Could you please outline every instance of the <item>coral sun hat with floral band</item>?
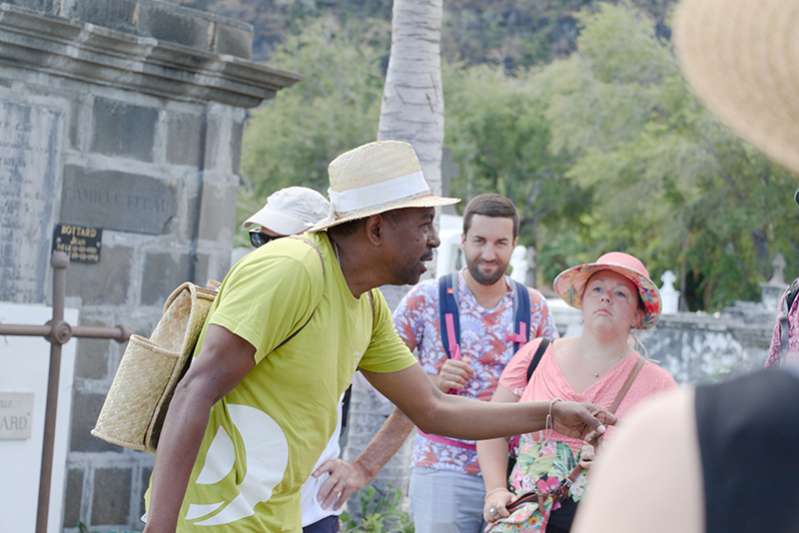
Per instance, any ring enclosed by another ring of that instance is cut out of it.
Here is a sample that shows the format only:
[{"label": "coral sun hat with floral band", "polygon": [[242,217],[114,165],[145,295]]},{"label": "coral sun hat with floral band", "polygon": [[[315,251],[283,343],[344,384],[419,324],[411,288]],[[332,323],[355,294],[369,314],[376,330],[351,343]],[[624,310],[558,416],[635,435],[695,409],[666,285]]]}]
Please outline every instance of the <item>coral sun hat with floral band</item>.
[{"label": "coral sun hat with floral band", "polygon": [[329,164],[328,170],[330,183],[329,194],[331,210],[328,216],[308,231],[321,231],[337,225],[396,209],[420,207],[435,207],[456,204],[460,199],[441,197],[433,194],[423,174],[420,163],[412,146],[406,142],[386,140],[369,143],[340,155]]},{"label": "coral sun hat with floral band", "polygon": [[582,305],[582,296],[586,285],[590,277],[595,273],[605,270],[613,271],[627,278],[637,287],[644,310],[644,316],[640,328],[645,329],[653,326],[661,312],[661,298],[658,288],[650,278],[647,270],[642,262],[633,256],[622,252],[611,252],[603,255],[595,262],[578,265],[561,272],[554,280],[554,291],[570,306],[580,309]]}]

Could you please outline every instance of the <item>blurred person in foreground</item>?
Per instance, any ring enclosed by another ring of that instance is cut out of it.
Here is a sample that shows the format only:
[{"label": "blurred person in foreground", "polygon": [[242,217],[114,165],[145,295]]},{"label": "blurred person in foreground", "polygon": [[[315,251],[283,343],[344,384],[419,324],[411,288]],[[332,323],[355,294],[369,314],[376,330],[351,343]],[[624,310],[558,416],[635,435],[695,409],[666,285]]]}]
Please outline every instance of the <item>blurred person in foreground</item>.
[{"label": "blurred person in foreground", "polygon": [[[630,346],[634,330],[653,326],[661,311],[660,295],[642,261],[626,253],[613,252],[602,255],[596,262],[578,265],[564,271],[555,279],[554,289],[567,304],[581,310],[583,326],[580,336],[557,340],[547,345],[543,339],[532,340],[519,351],[504,370],[493,398],[493,402],[562,401],[585,401],[602,406],[622,419],[642,400],[658,393],[676,388],[676,383],[669,373],[654,363],[646,360]],[[584,492],[595,451],[593,445],[550,429],[521,435],[515,465],[508,478],[508,441],[502,438],[477,442],[477,447],[486,490],[483,518],[492,525],[487,530],[493,533],[564,533],[570,530],[577,506]],[[512,511],[507,509],[511,502],[517,502]]]},{"label": "blurred person in foreground", "polygon": [[[751,533],[791,533],[799,530],[799,462],[794,449],[799,439],[799,370],[790,361],[780,368],[769,368],[721,383],[687,388],[653,400],[628,418],[595,464],[591,486],[575,521],[575,533]],[[794,173],[799,173],[799,46],[796,29],[799,24],[799,0],[683,0],[675,17],[675,44],[686,77],[705,104],[738,133]],[[798,359],[789,340],[784,360]]]}]

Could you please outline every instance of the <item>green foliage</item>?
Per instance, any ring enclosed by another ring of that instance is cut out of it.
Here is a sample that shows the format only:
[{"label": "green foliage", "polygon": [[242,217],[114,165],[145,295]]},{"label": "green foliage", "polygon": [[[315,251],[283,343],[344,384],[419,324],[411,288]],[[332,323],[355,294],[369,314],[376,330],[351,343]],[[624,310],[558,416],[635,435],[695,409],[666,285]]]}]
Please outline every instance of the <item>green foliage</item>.
[{"label": "green foliage", "polygon": [[562,180],[570,161],[570,156],[555,155],[548,149],[551,141],[550,125],[544,116],[550,95],[544,86],[533,84],[533,74],[516,77],[507,76],[501,68],[487,66],[466,68],[452,66],[445,71],[446,127],[445,143],[460,171],[450,185],[450,193],[467,199],[485,191],[496,191],[513,199],[519,209],[521,221],[520,242],[539,247],[540,223],[555,224],[564,217],[575,218],[582,210],[579,191],[573,183]]},{"label": "green foliage", "polygon": [[345,512],[340,516],[341,533],[413,533],[414,527],[409,515],[400,509],[402,497],[402,492],[399,488],[380,489],[373,486],[368,486],[360,491],[358,501],[359,509],[356,517]]},{"label": "green foliage", "polygon": [[582,14],[578,51],[567,60],[554,63],[539,74],[554,90],[546,115],[552,131],[552,150],[574,158],[565,178],[583,189],[591,202],[589,233],[583,243],[592,256],[609,249],[624,249],[641,256],[655,274],[675,268],[685,275],[684,289],[691,297],[689,303],[693,308],[716,309],[736,298],[755,297],[758,292],[757,282],[765,280],[771,271],[770,260],[778,252],[785,254],[794,269],[798,266],[790,228],[797,220],[797,209],[789,202],[796,180],[719,124],[695,99],[683,81],[669,43],[656,36],[652,21],[627,2],[616,5],[602,3],[597,11]]},{"label": "green foliage", "polygon": [[[469,65],[489,64],[502,67],[511,73],[535,65],[546,64],[555,58],[564,57],[574,51],[578,32],[577,14],[581,9],[596,5],[598,0],[444,0],[444,27],[442,33],[442,47],[444,58],[452,62],[462,62]],[[300,33],[311,23],[320,17],[333,16],[344,22],[369,18],[390,21],[393,2],[389,0],[348,0],[335,2],[328,0],[178,0],[180,4],[216,12],[252,24],[255,30],[254,57],[268,60],[288,37]],[[659,35],[669,35],[666,18],[676,0],[636,0],[635,5],[656,20]]]},{"label": "green foliage", "polygon": [[345,26],[330,17],[316,20],[298,35],[290,38],[274,56],[271,65],[301,74],[303,79],[289,90],[280,91],[275,98],[253,113],[243,139],[242,169],[245,181],[240,201],[240,221],[260,207],[270,193],[285,186],[301,184],[326,193],[328,180],[327,165],[336,155],[353,147],[375,139],[383,84],[381,65],[389,49],[385,23],[367,20]]},{"label": "green foliage", "polygon": [[[536,246],[539,284],[548,284],[561,269],[611,250],[624,250],[642,257],[656,281],[665,269],[677,271],[690,309],[717,310],[735,299],[758,298],[758,283],[771,276],[771,259],[779,252],[787,258],[789,274],[799,271],[799,244],[794,237],[799,214],[790,197],[797,180],[731,133],[698,103],[682,79],[675,56],[661,26],[671,2],[624,2],[613,4],[573,0],[560,6],[575,20],[576,52],[542,67],[509,69],[500,61],[475,66],[468,61],[444,63],[445,143],[458,169],[449,191],[466,199],[485,191],[497,191],[513,198],[522,214],[521,243]],[[348,20],[321,16],[287,39],[269,63],[301,74],[304,80],[256,111],[245,134],[242,170],[245,177],[240,219],[261,206],[268,193],[287,185],[300,184],[326,191],[328,162],[342,151],[375,138],[388,47],[388,22],[374,19]],[[544,2],[527,8],[555,14],[556,2]],[[518,6],[509,0],[498,16],[509,16]],[[448,2],[450,13],[455,5],[477,10],[475,2]],[[490,47],[499,45],[488,29],[484,40]],[[526,36],[534,48],[538,33]]]}]

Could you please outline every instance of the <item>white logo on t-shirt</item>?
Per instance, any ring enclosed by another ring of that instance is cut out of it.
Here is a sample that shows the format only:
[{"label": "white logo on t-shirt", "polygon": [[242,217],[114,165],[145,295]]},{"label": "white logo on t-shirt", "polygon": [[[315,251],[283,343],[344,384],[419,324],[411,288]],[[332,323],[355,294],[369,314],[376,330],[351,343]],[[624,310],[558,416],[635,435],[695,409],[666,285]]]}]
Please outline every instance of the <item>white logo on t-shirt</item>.
[{"label": "white logo on t-shirt", "polygon": [[[285,435],[279,425],[266,412],[250,406],[237,404],[227,404],[227,410],[242,439],[246,461],[246,474],[238,486],[239,494],[230,502],[221,501],[211,504],[190,504],[184,520],[191,521],[198,520],[222,508],[216,515],[193,524],[199,526],[210,526],[227,524],[253,515],[255,506],[271,497],[273,488],[283,479],[288,462],[288,445]],[[220,426],[208,450],[203,467],[195,483],[207,485],[216,484],[229,474],[235,463],[235,452],[233,441],[224,429]]]}]

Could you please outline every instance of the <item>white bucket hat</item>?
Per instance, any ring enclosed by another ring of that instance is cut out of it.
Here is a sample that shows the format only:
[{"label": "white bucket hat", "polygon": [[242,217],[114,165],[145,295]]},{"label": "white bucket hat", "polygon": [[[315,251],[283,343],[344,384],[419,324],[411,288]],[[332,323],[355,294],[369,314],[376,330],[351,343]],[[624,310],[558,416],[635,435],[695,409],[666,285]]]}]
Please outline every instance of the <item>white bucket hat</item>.
[{"label": "white bucket hat", "polygon": [[799,53],[797,30],[799,24],[799,0],[683,0],[676,13],[674,27],[674,42],[684,75],[700,99],[717,115],[740,135],[795,173],[799,173]]},{"label": "white bucket hat", "polygon": [[396,209],[418,207],[433,207],[456,204],[460,199],[442,197],[434,195],[425,179],[415,152],[410,144],[399,141],[377,141],[359,147],[340,155],[330,163],[328,169],[330,184],[329,192],[331,207],[329,215],[309,231],[321,231],[343,223]]},{"label": "white bucket hat", "polygon": [[265,228],[284,236],[302,233],[327,216],[330,210],[330,204],[323,195],[312,189],[304,187],[293,186],[276,191],[269,196],[264,207],[248,218],[243,224],[244,229],[250,229],[257,226]]}]

